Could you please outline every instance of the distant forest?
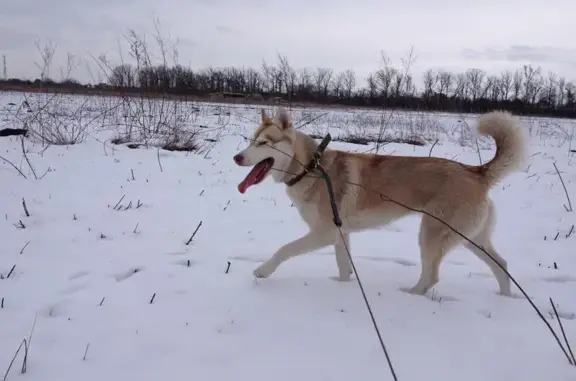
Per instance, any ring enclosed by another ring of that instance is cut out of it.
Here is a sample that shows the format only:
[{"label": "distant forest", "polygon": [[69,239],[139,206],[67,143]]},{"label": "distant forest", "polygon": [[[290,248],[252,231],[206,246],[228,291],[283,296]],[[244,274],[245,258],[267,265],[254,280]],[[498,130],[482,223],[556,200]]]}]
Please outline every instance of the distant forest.
[{"label": "distant forest", "polygon": [[32,81],[9,79],[0,81],[0,90],[31,91],[62,91],[87,94],[94,93],[127,94],[153,96],[174,96],[195,97],[217,101],[235,101],[255,103],[336,105],[347,106],[466,113],[478,113],[496,109],[504,109],[524,115],[576,118],[576,85],[553,73],[544,73],[543,68],[525,65],[514,71],[505,71],[498,75],[488,75],[485,71],[473,68],[459,73],[429,70],[423,74],[422,87],[418,88],[410,71],[411,55],[401,61],[401,65],[393,65],[387,57],[383,56],[381,66],[360,82],[353,69],[337,72],[328,68],[296,69],[291,66],[287,57],[279,55],[276,64],[262,63],[261,68],[228,67],[194,70],[178,65],[161,64],[155,65],[143,60],[137,65],[124,64],[107,66],[107,81],[97,84],[84,84],[72,79],[53,81],[43,74],[43,78]]}]

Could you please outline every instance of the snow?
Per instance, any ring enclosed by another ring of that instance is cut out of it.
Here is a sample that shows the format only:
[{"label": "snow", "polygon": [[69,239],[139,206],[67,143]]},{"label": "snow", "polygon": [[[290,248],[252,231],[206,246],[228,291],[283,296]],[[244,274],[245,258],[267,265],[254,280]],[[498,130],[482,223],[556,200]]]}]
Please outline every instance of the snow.
[{"label": "snow", "polygon": [[[110,145],[115,127],[92,126],[85,141],[75,145],[46,147],[25,139],[28,157],[40,179],[36,179],[23,157],[19,137],[0,138],[0,155],[21,169],[27,180],[0,158],[0,300],[0,378],[5,372],[23,338],[32,337],[25,375],[20,374],[23,352],[19,354],[6,379],[38,381],[105,380],[329,380],[392,380],[355,278],[343,284],[329,278],[338,272],[331,247],[287,261],[268,279],[255,280],[251,271],[281,246],[307,231],[285,193],[285,188],[268,180],[240,195],[236,187],[248,171],[234,165],[232,158],[255,127],[259,106],[197,104],[202,113],[193,123],[209,127],[206,133],[219,141],[200,154]],[[441,268],[441,281],[427,297],[410,295],[398,289],[415,284],[419,274],[418,217],[408,217],[382,230],[352,235],[352,253],[399,380],[494,381],[576,380],[576,368],[570,366],[549,331],[515,287],[515,299],[497,295],[497,283],[486,265],[462,248],[455,250]],[[539,118],[524,118],[530,129],[530,162],[525,171],[512,174],[490,192],[496,204],[498,221],[494,235],[495,246],[509,262],[509,269],[560,335],[548,298],[554,300],[572,347],[576,347],[576,232],[569,233],[576,220],[576,213],[566,212],[567,199],[553,164],[557,164],[570,195],[576,203],[576,159],[568,153],[574,121]],[[387,154],[428,155],[433,142],[438,139],[432,154],[476,165],[480,159],[460,120],[474,126],[475,116],[394,112],[389,133],[399,136],[409,128],[432,141],[423,147],[391,143],[380,148]],[[303,128],[309,132],[338,134],[358,130],[353,122],[382,119],[379,111],[307,108],[293,111],[298,120],[326,115]],[[1,93],[0,98],[0,127],[15,127],[14,108],[22,103],[23,94]],[[329,147],[364,152],[374,147],[334,142]],[[494,153],[492,142],[480,142],[480,156],[487,161]],[[203,222],[190,244],[185,245],[199,223]],[[25,217],[23,198],[31,215]],[[361,128],[366,132],[372,124],[365,122]],[[113,209],[123,196],[119,210]]]}]

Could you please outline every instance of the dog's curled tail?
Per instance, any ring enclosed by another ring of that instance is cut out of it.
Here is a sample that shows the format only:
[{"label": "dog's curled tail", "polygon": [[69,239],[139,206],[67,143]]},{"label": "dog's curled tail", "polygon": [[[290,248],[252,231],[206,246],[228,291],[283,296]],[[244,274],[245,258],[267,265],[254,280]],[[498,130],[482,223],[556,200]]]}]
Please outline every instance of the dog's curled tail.
[{"label": "dog's curled tail", "polygon": [[496,152],[494,158],[481,166],[484,174],[490,185],[493,185],[514,171],[519,170],[526,160],[526,137],[521,124],[520,120],[508,112],[504,111],[493,111],[480,116],[478,123],[477,130],[480,135],[490,136],[495,140],[496,146]]}]

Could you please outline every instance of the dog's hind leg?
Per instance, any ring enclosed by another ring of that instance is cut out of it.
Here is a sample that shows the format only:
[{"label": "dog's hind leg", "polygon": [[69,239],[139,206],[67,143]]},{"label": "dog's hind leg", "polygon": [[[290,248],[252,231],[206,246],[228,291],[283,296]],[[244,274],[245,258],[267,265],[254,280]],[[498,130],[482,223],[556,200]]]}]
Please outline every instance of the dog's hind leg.
[{"label": "dog's hind leg", "polygon": [[[487,212],[487,216],[481,230],[470,239],[491,255],[493,259],[489,257],[483,252],[475,246],[468,242],[463,245],[475,254],[480,259],[489,266],[499,284],[500,294],[507,296],[511,295],[510,279],[500,266],[507,270],[507,261],[496,252],[491,241],[492,230],[495,223],[495,209],[492,201],[489,201]],[[494,261],[498,262],[500,265],[499,267]]]},{"label": "dog's hind leg", "polygon": [[338,233],[337,240],[334,246],[335,248],[336,261],[337,263],[339,274],[337,280],[342,281],[349,281],[351,275],[353,271],[348,253],[348,250],[350,250],[350,246],[349,233],[343,233],[341,237]]},{"label": "dog's hind leg", "polygon": [[418,282],[410,289],[401,289],[412,294],[423,295],[439,281],[439,269],[442,261],[446,254],[458,244],[460,240],[449,228],[429,216],[424,216],[422,220],[419,236],[419,242],[421,253],[421,273]]},{"label": "dog's hind leg", "polygon": [[290,258],[317,250],[332,244],[335,244],[337,231],[330,229],[325,230],[315,230],[311,231],[302,237],[283,246],[274,253],[273,256],[266,261],[253,272],[254,276],[261,278],[266,278],[272,274],[281,264]]}]

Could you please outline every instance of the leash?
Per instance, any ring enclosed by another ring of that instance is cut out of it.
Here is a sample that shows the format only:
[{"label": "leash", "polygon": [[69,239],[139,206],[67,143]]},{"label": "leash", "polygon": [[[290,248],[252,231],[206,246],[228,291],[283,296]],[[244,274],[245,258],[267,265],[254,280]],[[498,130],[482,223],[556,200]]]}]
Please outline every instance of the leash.
[{"label": "leash", "polygon": [[321,142],[311,160],[298,175],[286,182],[286,186],[292,186],[299,182],[311,171],[318,170],[321,174],[326,184],[329,195],[331,207],[333,215],[333,221],[339,232],[353,270],[356,275],[356,279],[358,284],[377,336],[382,350],[385,356],[391,373],[394,380],[398,381],[396,373],[389,354],[381,334],[373,312],[351,254],[341,229],[342,223],[336,203],[333,184],[328,174],[320,162],[321,157],[331,140],[331,135],[328,133]]}]

